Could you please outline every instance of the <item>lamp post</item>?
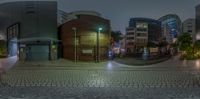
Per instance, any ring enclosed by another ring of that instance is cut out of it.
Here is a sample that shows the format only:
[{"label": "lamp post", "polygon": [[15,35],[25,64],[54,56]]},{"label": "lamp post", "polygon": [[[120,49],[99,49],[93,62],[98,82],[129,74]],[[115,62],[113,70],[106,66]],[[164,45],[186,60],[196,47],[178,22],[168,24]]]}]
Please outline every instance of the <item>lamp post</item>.
[{"label": "lamp post", "polygon": [[73,27],[72,29],[74,32],[74,61],[76,62],[77,61],[76,56],[77,56],[76,53],[77,55],[76,51],[77,53],[76,41],[76,37],[77,31],[76,27]]},{"label": "lamp post", "polygon": [[97,39],[97,49],[96,47],[97,51],[97,55],[96,60],[98,63],[100,60],[100,44],[99,43],[100,33],[102,29],[103,28],[98,28]]}]

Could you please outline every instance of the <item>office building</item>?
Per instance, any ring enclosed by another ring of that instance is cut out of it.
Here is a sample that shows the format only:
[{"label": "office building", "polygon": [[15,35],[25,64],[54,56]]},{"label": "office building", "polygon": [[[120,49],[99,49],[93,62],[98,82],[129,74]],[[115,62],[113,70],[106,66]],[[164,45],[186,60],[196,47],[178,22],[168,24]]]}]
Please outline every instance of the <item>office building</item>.
[{"label": "office building", "polygon": [[15,55],[19,56],[19,59],[23,61],[38,61],[49,60],[53,60],[57,59],[57,45],[58,41],[57,32],[57,1],[52,1],[54,0],[48,1],[28,1],[14,0],[12,1],[4,2],[0,4],[0,24],[0,28],[1,34],[5,37],[7,42],[8,56],[15,56]]}]

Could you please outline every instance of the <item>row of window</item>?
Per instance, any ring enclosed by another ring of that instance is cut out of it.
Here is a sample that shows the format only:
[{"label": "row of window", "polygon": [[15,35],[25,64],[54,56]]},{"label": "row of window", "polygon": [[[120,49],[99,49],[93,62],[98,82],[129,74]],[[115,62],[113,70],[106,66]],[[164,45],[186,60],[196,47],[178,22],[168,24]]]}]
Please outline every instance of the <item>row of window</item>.
[{"label": "row of window", "polygon": [[19,30],[19,24],[16,24],[12,26],[7,29],[8,36],[8,40],[9,40],[18,36]]},{"label": "row of window", "polygon": [[126,33],[126,35],[134,35],[134,32],[128,32],[130,33]]},{"label": "row of window", "polygon": [[128,45],[134,45],[134,42],[128,42]]},{"label": "row of window", "polygon": [[134,31],[134,28],[127,28],[126,31]]},{"label": "row of window", "polygon": [[28,3],[24,6],[26,7],[26,12],[24,13],[29,14],[34,14],[35,12],[35,4],[33,3]]},{"label": "row of window", "polygon": [[190,32],[190,33],[194,31],[190,30],[186,31],[189,32]]},{"label": "row of window", "polygon": [[137,31],[148,31],[148,29],[146,28],[137,28]]},{"label": "row of window", "polygon": [[133,40],[135,38],[133,37],[127,37],[127,40]]},{"label": "row of window", "polygon": [[146,43],[147,41],[147,39],[137,39],[135,40],[139,43]]},{"label": "row of window", "polygon": [[145,37],[148,36],[146,33],[137,33],[137,36]]}]

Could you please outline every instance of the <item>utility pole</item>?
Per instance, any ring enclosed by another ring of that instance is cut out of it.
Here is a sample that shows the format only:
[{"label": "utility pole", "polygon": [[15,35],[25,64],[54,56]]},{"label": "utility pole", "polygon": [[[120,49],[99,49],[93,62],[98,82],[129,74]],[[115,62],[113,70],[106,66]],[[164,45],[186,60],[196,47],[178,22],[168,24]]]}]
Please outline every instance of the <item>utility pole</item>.
[{"label": "utility pole", "polygon": [[74,59],[75,63],[77,60],[77,56],[76,58],[77,54],[77,45],[76,47],[77,43],[76,45],[77,41],[76,43],[76,37],[77,31],[76,27],[73,27],[72,29],[74,32]]}]

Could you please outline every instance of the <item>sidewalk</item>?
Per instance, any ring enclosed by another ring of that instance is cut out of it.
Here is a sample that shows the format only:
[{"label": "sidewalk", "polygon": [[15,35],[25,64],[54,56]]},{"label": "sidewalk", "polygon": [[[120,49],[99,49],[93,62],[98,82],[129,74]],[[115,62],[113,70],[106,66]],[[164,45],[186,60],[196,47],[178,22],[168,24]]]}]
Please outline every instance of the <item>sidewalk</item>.
[{"label": "sidewalk", "polygon": [[2,66],[7,70],[11,68],[15,65],[18,60],[17,56],[13,56],[13,57],[4,58],[0,58],[0,65]]},{"label": "sidewalk", "polygon": [[52,67],[50,66],[54,67],[53,66],[65,67],[74,66],[79,66],[77,67],[82,66],[91,66],[93,65],[98,66],[102,66],[102,64],[106,64],[108,62],[106,61],[97,63],[95,62],[82,62],[78,61],[76,62],[71,60],[63,59],[58,59],[60,60],[50,61],[34,61],[36,62],[32,61],[31,62],[25,61],[27,62],[18,61],[16,65],[21,67],[26,66],[45,66]]},{"label": "sidewalk", "polygon": [[93,69],[106,69],[111,66],[113,68],[118,67],[122,64],[116,64],[111,61],[106,61],[97,63],[93,62],[75,62],[71,60],[61,59],[54,61],[43,61],[39,62],[41,61],[33,62],[26,62],[18,61],[12,69],[13,70],[60,70],[64,69],[62,70],[70,69],[68,70],[73,69],[83,69],[87,70],[88,68],[88,70]]},{"label": "sidewalk", "polygon": [[[116,59],[112,61],[105,61],[97,63],[93,61],[94,62],[81,62],[83,61],[74,62],[73,60],[61,59],[53,61],[46,61],[28,62],[18,61],[13,68],[13,69],[22,70],[40,70],[40,69],[42,70],[46,69],[50,70],[54,70],[59,69],[57,70],[66,69],[119,69],[119,67],[125,68],[127,67],[131,67],[131,68],[135,66],[136,69],[142,65],[142,67],[146,67],[144,65],[149,65],[161,62],[166,60],[170,58],[168,57],[166,58],[165,58],[157,60],[153,60],[149,61],[139,60],[131,58],[124,58]],[[146,66],[148,67],[150,66]]]}]

